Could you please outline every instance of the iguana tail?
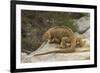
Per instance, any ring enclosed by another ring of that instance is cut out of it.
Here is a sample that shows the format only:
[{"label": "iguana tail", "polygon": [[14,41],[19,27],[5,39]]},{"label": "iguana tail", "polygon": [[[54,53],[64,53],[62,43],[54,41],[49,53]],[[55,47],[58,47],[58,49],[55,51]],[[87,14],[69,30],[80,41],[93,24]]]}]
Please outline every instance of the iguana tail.
[{"label": "iguana tail", "polygon": [[44,41],[40,47],[39,48],[39,49],[43,48],[48,41],[47,39],[46,41]]},{"label": "iguana tail", "polygon": [[38,54],[33,55],[36,56],[44,55],[54,53],[70,53],[75,51],[71,49],[59,49],[61,50],[57,50],[46,52]]}]

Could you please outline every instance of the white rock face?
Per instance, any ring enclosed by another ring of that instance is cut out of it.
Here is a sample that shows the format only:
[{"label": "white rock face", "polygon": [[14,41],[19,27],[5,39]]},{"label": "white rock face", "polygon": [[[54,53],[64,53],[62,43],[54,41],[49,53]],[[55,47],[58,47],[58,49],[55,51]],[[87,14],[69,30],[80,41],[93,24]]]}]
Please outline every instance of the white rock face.
[{"label": "white rock face", "polygon": [[[75,20],[75,23],[78,27],[78,31],[82,32],[83,31],[87,29],[89,26],[90,28],[90,17],[89,16],[85,16],[83,17],[79,18],[81,19]],[[83,34],[88,40],[90,40],[90,29],[89,29],[84,33]]]},{"label": "white rock face", "polygon": [[63,61],[76,60],[86,60],[90,58],[90,50],[89,52],[90,48],[91,47],[87,46],[88,45],[89,45],[88,41],[86,38],[87,42],[86,44],[87,45],[81,48],[76,48],[76,52],[70,53],[53,53],[44,55],[36,56],[33,55],[38,54],[50,51],[57,50],[59,49],[55,47],[58,45],[54,44],[50,44],[48,43],[43,46],[45,47],[40,48],[37,50],[28,55],[24,54],[22,54],[22,63],[31,63],[40,62],[51,61],[49,62],[56,61]]},{"label": "white rock face", "polygon": [[90,40],[90,29],[89,29],[84,33],[83,34],[88,40]]},{"label": "white rock face", "polygon": [[76,21],[75,24],[77,24],[79,28],[78,30],[81,31],[83,31],[90,26],[90,18],[87,16],[85,16],[81,18]]}]

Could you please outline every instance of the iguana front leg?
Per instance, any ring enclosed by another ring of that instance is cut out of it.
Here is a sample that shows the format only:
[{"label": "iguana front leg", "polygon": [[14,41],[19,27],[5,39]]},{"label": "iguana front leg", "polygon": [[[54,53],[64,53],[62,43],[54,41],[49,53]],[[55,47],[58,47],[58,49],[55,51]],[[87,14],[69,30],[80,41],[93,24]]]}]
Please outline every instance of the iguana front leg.
[{"label": "iguana front leg", "polygon": [[71,43],[69,38],[67,37],[63,37],[61,40],[60,45],[59,43],[59,48],[65,49],[66,48],[70,47],[71,46],[70,42]]},{"label": "iguana front leg", "polygon": [[76,39],[77,41],[76,37],[75,37],[71,39],[71,45],[70,50],[74,52],[76,47]]}]

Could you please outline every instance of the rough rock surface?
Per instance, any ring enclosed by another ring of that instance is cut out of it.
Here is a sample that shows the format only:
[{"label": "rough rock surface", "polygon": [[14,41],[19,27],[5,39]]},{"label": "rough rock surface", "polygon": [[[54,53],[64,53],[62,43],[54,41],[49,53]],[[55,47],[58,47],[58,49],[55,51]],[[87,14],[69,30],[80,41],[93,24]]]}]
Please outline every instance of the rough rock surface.
[{"label": "rough rock surface", "polygon": [[74,22],[76,23],[74,24],[78,24],[76,25],[80,28],[77,30],[82,31],[83,31],[90,26],[90,18],[87,16],[83,16],[85,17],[82,17]]},{"label": "rough rock surface", "polygon": [[[90,17],[88,16],[83,16],[85,17],[81,17],[80,19],[74,21],[75,23],[78,27],[78,31],[81,32],[85,30],[90,27]],[[89,39],[90,37],[90,29],[87,30],[87,31],[83,33],[84,36]]]},{"label": "rough rock surface", "polygon": [[83,34],[85,37],[86,38],[89,40],[90,40],[90,29],[89,29],[84,33]]},{"label": "rough rock surface", "polygon": [[40,48],[37,50],[28,55],[27,55],[24,53],[22,53],[22,63],[31,63],[38,62],[51,61],[49,62],[54,61],[62,61],[75,60],[86,60],[90,58],[90,54],[89,49],[90,51],[89,42],[86,38],[85,40],[87,40],[86,45],[84,47],[80,48],[76,48],[76,52],[70,53],[53,53],[39,56],[33,56],[36,54],[42,53],[54,50],[55,50],[59,49],[55,47],[58,45],[54,44],[50,44],[48,43],[42,48]]}]

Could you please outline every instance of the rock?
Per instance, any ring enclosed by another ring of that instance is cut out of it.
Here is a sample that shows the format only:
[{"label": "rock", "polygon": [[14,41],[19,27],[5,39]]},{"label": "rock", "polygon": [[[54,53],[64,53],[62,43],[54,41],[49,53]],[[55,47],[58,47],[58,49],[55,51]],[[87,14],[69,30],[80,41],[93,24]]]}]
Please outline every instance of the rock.
[{"label": "rock", "polygon": [[43,46],[45,47],[40,48],[37,50],[28,55],[27,55],[23,53],[22,54],[22,63],[33,63],[38,62],[51,61],[49,62],[56,61],[62,61],[75,60],[86,60],[90,58],[90,51],[89,53],[90,47],[86,45],[89,45],[89,43],[88,39],[84,39],[88,41],[87,42],[85,46],[81,48],[76,48],[76,52],[70,53],[53,53],[39,56],[33,56],[36,54],[42,53],[55,50],[59,50],[58,49],[56,44],[50,44],[48,43]]},{"label": "rock", "polygon": [[90,29],[88,29],[84,34],[83,32],[83,36],[86,36],[84,37],[88,39],[89,41],[90,39]]},{"label": "rock", "polygon": [[27,54],[25,53],[21,53],[21,61],[24,62],[27,57]]},{"label": "rock", "polygon": [[75,21],[75,24],[79,27],[78,30],[79,32],[80,30],[80,32],[85,30],[86,29],[90,26],[90,18],[87,16],[83,16],[85,17],[82,17],[79,19]]},{"label": "rock", "polygon": [[[87,39],[91,40],[89,39],[90,38],[90,29],[89,28],[90,28],[90,17],[89,16],[85,16],[80,18],[80,19],[77,20],[74,20],[74,24],[76,24],[78,26],[78,31],[81,32],[85,31],[83,34]],[[86,30],[86,31],[85,30]]]}]

